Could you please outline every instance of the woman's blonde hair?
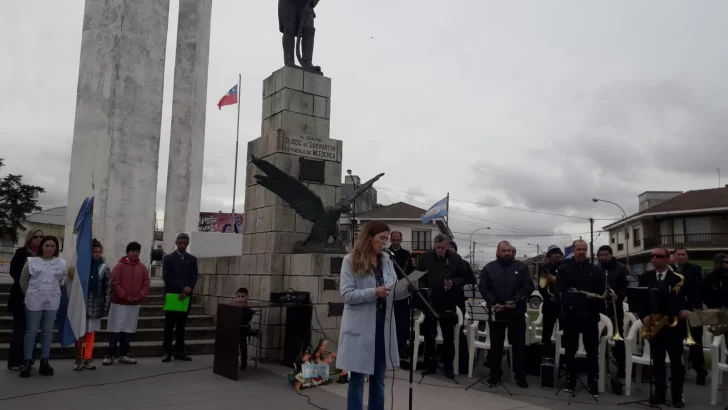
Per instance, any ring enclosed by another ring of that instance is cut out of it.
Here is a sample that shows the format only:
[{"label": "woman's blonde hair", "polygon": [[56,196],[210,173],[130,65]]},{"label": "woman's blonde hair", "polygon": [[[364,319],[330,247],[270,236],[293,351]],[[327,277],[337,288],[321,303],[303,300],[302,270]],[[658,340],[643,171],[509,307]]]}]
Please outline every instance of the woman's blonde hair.
[{"label": "woman's blonde hair", "polygon": [[372,241],[375,236],[383,232],[389,232],[390,230],[387,224],[380,221],[373,221],[366,224],[361,231],[351,252],[351,257],[353,268],[353,270],[363,276],[369,274],[369,269],[371,265],[370,258],[373,253],[376,254],[376,250],[372,247]]},{"label": "woman's blonde hair", "polygon": [[39,232],[42,234],[43,234],[42,230],[38,229],[36,230],[28,231],[27,235],[26,233],[25,243],[25,247],[29,247],[31,242],[36,234]]}]

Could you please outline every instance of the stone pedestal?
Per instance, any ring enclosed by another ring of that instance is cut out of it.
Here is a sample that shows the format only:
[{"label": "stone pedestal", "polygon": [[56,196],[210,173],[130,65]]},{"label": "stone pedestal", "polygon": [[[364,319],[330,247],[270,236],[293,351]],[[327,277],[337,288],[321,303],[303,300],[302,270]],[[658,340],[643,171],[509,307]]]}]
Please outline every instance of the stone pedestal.
[{"label": "stone pedestal", "polygon": [[[246,220],[240,269],[249,284],[250,297],[254,302],[269,302],[271,292],[290,290],[310,292],[314,305],[312,343],[323,336],[316,329],[337,340],[340,316],[335,315],[337,307],[330,308],[328,302],[339,302],[338,281],[338,268],[332,276],[331,264],[340,265],[341,255],[293,254],[295,241],[305,240],[313,224],[298,216],[285,202],[262,186],[257,184],[254,175],[263,173],[250,162],[251,154],[268,161],[304,183],[322,199],[324,206],[332,206],[341,198],[341,177],[342,141],[330,139],[331,82],[329,78],[285,66],[267,78],[263,85],[263,112],[261,137],[248,143],[247,157],[245,206]],[[285,315],[269,314],[261,325],[263,354],[275,358],[278,354]]]}]

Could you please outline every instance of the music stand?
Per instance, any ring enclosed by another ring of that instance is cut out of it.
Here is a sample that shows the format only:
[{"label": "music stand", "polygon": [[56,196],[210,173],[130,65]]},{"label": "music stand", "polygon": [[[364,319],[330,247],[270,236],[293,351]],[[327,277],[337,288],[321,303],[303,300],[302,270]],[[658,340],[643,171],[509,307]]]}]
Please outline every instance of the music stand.
[{"label": "music stand", "polygon": [[[503,387],[503,388],[510,396],[514,396],[507,387],[503,384],[502,379],[502,374],[500,379],[497,384],[484,383],[484,381],[489,375],[485,374],[476,381],[464,389],[467,390],[466,391],[479,384],[489,388],[493,388],[499,386]],[[492,326],[494,315],[494,307],[489,304],[485,308],[487,311],[489,328],[490,328],[492,332]],[[498,359],[502,361],[502,356]],[[491,336],[491,345],[493,342]],[[492,355],[492,352],[489,353]],[[476,332],[478,331],[476,328]],[[489,370],[492,371],[492,369]]]},{"label": "music stand", "polygon": [[[573,320],[583,320],[588,314],[588,303],[586,294],[579,292],[560,292],[560,300],[562,307],[562,316],[565,322]],[[571,398],[576,397],[581,391],[585,390],[598,403],[598,399],[589,391],[588,387],[581,378],[581,374],[575,374],[576,381],[582,386],[579,390],[575,384],[574,388],[569,394],[568,404],[570,405]],[[564,390],[569,380],[569,374],[573,369],[567,368],[566,380],[559,388],[556,392],[555,396]],[[571,360],[570,366],[575,366],[575,358]],[[577,335],[577,350],[578,348],[578,333]],[[557,350],[556,355],[561,354]],[[567,324],[568,325],[561,328],[565,328],[571,324]]]},{"label": "music stand", "polygon": [[[629,311],[637,314],[639,319],[642,314],[653,313],[657,311],[657,289],[652,289],[645,287],[640,287],[636,288],[627,288],[627,296]],[[640,400],[618,403],[619,406],[634,404],[650,408],[654,408],[661,409],[660,405],[650,403],[650,399],[653,397],[654,379],[654,370],[652,370],[650,375],[649,388],[649,398],[646,400]],[[650,347],[650,368],[653,369],[654,357],[654,350]],[[651,325],[648,329],[649,338],[652,339],[652,328]]]}]

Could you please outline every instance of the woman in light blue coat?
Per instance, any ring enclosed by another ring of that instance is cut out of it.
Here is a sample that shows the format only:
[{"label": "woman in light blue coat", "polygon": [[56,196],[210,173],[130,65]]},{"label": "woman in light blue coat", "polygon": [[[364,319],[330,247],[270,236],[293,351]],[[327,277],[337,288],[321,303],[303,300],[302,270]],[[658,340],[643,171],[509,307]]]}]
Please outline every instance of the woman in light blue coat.
[{"label": "woman in light blue coat", "polygon": [[392,311],[393,301],[408,297],[408,286],[396,286],[397,277],[393,263],[383,252],[389,239],[390,231],[387,225],[378,221],[372,221],[364,226],[351,253],[344,258],[341,273],[340,288],[342,299],[345,305],[341,325],[337,362],[337,367],[350,372],[347,402],[347,410],[363,410],[363,393],[365,377],[369,375],[369,410],[384,410],[385,373],[387,368],[393,368],[399,365],[399,360],[395,320]]}]

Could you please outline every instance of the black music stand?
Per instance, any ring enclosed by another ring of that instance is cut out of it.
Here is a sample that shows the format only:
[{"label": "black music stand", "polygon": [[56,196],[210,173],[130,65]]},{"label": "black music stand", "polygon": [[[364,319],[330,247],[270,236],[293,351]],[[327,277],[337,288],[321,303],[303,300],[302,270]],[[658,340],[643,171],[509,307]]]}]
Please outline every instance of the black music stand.
[{"label": "black music stand", "polygon": [[[565,320],[561,323],[567,323],[571,320],[579,320],[585,317],[588,313],[588,302],[586,294],[579,292],[563,292],[559,294],[562,307],[562,316]],[[579,390],[575,385],[573,390],[569,392],[568,404],[571,405],[571,399],[575,397],[582,391],[586,390],[589,395],[598,403],[598,398],[591,394],[587,386],[582,379],[583,373],[581,374],[576,374],[576,381],[582,386]],[[564,390],[569,379],[569,372],[572,370],[567,368],[566,380],[554,394],[557,395]],[[573,367],[575,363],[575,357],[571,364]],[[555,351],[555,355],[559,355],[560,351]],[[578,348],[578,335],[577,337],[577,350]],[[560,327],[563,329],[569,325]]]},{"label": "black music stand", "polygon": [[[652,289],[645,287],[627,288],[627,296],[629,311],[637,313],[638,319],[644,314],[654,313],[657,309],[657,289]],[[634,404],[650,408],[654,408],[661,409],[660,405],[650,403],[650,399],[653,397],[654,379],[654,370],[652,370],[650,375],[649,388],[649,398],[646,400],[640,400],[618,403],[619,406]],[[653,369],[654,355],[652,347],[650,350],[650,369]],[[650,325],[647,332],[652,340],[652,328]]]},{"label": "black music stand", "polygon": [[[509,389],[503,384],[502,379],[502,375],[500,380],[496,384],[484,383],[484,381],[489,375],[485,374],[476,381],[464,389],[468,390],[477,385],[480,384],[489,388],[493,388],[499,386],[503,387],[503,389],[510,395],[508,396],[513,396]],[[492,332],[492,326],[494,315],[494,307],[489,304],[486,307],[487,311],[489,328],[490,328]],[[502,356],[498,359],[502,361]],[[493,343],[491,337],[491,344]],[[490,357],[495,360],[491,355]],[[476,328],[476,332],[478,331]]]}]

